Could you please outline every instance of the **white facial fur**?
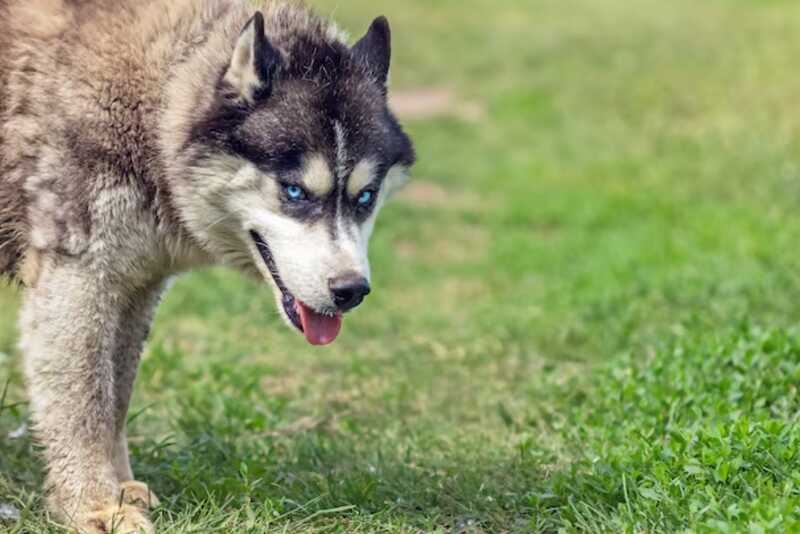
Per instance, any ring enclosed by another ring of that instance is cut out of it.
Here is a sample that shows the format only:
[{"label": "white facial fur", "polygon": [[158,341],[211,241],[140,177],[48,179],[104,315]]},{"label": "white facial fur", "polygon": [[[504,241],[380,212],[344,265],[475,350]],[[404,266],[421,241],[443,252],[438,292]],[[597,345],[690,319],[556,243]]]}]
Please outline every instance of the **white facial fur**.
[{"label": "white facial fur", "polygon": [[[298,220],[281,211],[281,186],[275,178],[264,174],[246,160],[223,155],[196,169],[191,189],[178,197],[188,224],[210,252],[225,262],[246,271],[258,271],[273,287],[282,315],[281,294],[249,233],[255,230],[268,244],[280,277],[286,287],[296,298],[317,311],[331,313],[335,311],[329,288],[329,280],[349,272],[359,273],[369,280],[368,243],[379,211],[389,196],[406,179],[407,171],[399,166],[393,167],[384,179],[371,216],[361,223],[344,215],[341,206],[336,215],[336,231],[333,236],[327,219],[311,223]],[[303,184],[312,194],[323,193],[325,184],[333,185],[333,174],[324,159],[312,157],[304,168]],[[351,198],[373,181],[374,164],[361,161],[348,178],[347,193]]]}]

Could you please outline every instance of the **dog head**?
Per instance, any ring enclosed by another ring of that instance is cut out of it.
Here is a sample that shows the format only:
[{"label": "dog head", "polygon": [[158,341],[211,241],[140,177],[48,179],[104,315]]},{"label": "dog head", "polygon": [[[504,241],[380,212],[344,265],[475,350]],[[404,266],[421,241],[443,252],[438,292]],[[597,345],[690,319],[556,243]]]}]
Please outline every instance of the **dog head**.
[{"label": "dog head", "polygon": [[267,27],[260,11],[253,16],[238,36],[228,63],[220,74],[210,109],[194,127],[190,142],[197,148],[182,188],[181,215],[193,235],[213,257],[249,272],[258,272],[273,287],[281,314],[290,325],[304,333],[310,344],[328,344],[338,337],[343,314],[359,305],[370,290],[370,268],[366,250],[379,211],[391,193],[403,183],[415,158],[412,144],[387,106],[386,87],[390,61],[390,28],[385,18],[376,19],[364,37],[351,47],[339,40],[329,26],[306,14],[299,24],[295,15],[268,14]]}]

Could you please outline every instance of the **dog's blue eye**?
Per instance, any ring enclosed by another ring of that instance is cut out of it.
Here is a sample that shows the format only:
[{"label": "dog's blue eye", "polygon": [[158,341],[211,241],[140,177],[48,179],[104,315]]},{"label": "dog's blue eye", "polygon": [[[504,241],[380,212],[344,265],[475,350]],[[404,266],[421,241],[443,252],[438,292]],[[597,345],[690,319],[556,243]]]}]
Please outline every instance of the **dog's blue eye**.
[{"label": "dog's blue eye", "polygon": [[375,194],[371,191],[363,191],[359,196],[357,200],[358,204],[363,207],[369,206],[372,202]]},{"label": "dog's blue eye", "polygon": [[297,201],[302,200],[306,198],[306,194],[304,190],[300,186],[294,185],[286,185],[285,190],[287,195],[290,200]]}]

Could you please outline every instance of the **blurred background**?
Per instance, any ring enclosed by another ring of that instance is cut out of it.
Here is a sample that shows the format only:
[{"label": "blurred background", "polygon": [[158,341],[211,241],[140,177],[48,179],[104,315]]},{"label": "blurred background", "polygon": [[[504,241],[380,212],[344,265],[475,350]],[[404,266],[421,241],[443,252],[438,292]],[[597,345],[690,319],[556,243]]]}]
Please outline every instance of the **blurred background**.
[{"label": "blurred background", "polygon": [[[411,183],[382,213],[371,248],[375,292],[347,321],[337,345],[315,350],[279,322],[269,289],[216,269],[183,277],[164,299],[148,346],[130,415],[135,472],[161,496],[167,510],[155,514],[163,531],[476,532],[553,532],[790,531],[798,526],[800,474],[798,466],[800,350],[796,332],[800,309],[800,112],[800,3],[787,0],[402,0],[312,0],[318,11],[334,18],[356,38],[379,13],[387,15],[393,27],[392,104],[416,143],[420,158]],[[0,292],[0,429],[0,500],[23,512],[23,520],[5,524],[22,533],[54,528],[44,522],[38,487],[42,473],[28,433],[15,326],[17,292],[11,287]]]}]

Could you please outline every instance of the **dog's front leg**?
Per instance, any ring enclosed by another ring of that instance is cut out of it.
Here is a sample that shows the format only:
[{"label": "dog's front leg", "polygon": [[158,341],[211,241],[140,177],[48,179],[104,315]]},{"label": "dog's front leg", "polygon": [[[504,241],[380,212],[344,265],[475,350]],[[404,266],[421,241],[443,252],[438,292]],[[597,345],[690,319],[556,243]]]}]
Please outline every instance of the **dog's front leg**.
[{"label": "dog's front leg", "polygon": [[123,283],[96,266],[62,258],[45,261],[35,286],[26,289],[20,321],[22,341],[35,435],[44,448],[50,508],[58,518],[76,527],[82,532],[152,532],[152,526],[146,516],[135,507],[120,504],[120,486],[113,463],[116,423],[113,353],[124,309],[129,298]]},{"label": "dog's front leg", "polygon": [[114,362],[115,432],[115,440],[113,454],[113,462],[117,478],[121,485],[123,502],[147,508],[159,505],[159,501],[146,484],[134,480],[129,458],[126,431],[126,422],[129,404],[143,346],[149,332],[154,312],[162,291],[162,284],[158,282],[137,292],[129,300],[122,312],[121,319],[121,327],[116,338],[116,347],[113,353]]}]

